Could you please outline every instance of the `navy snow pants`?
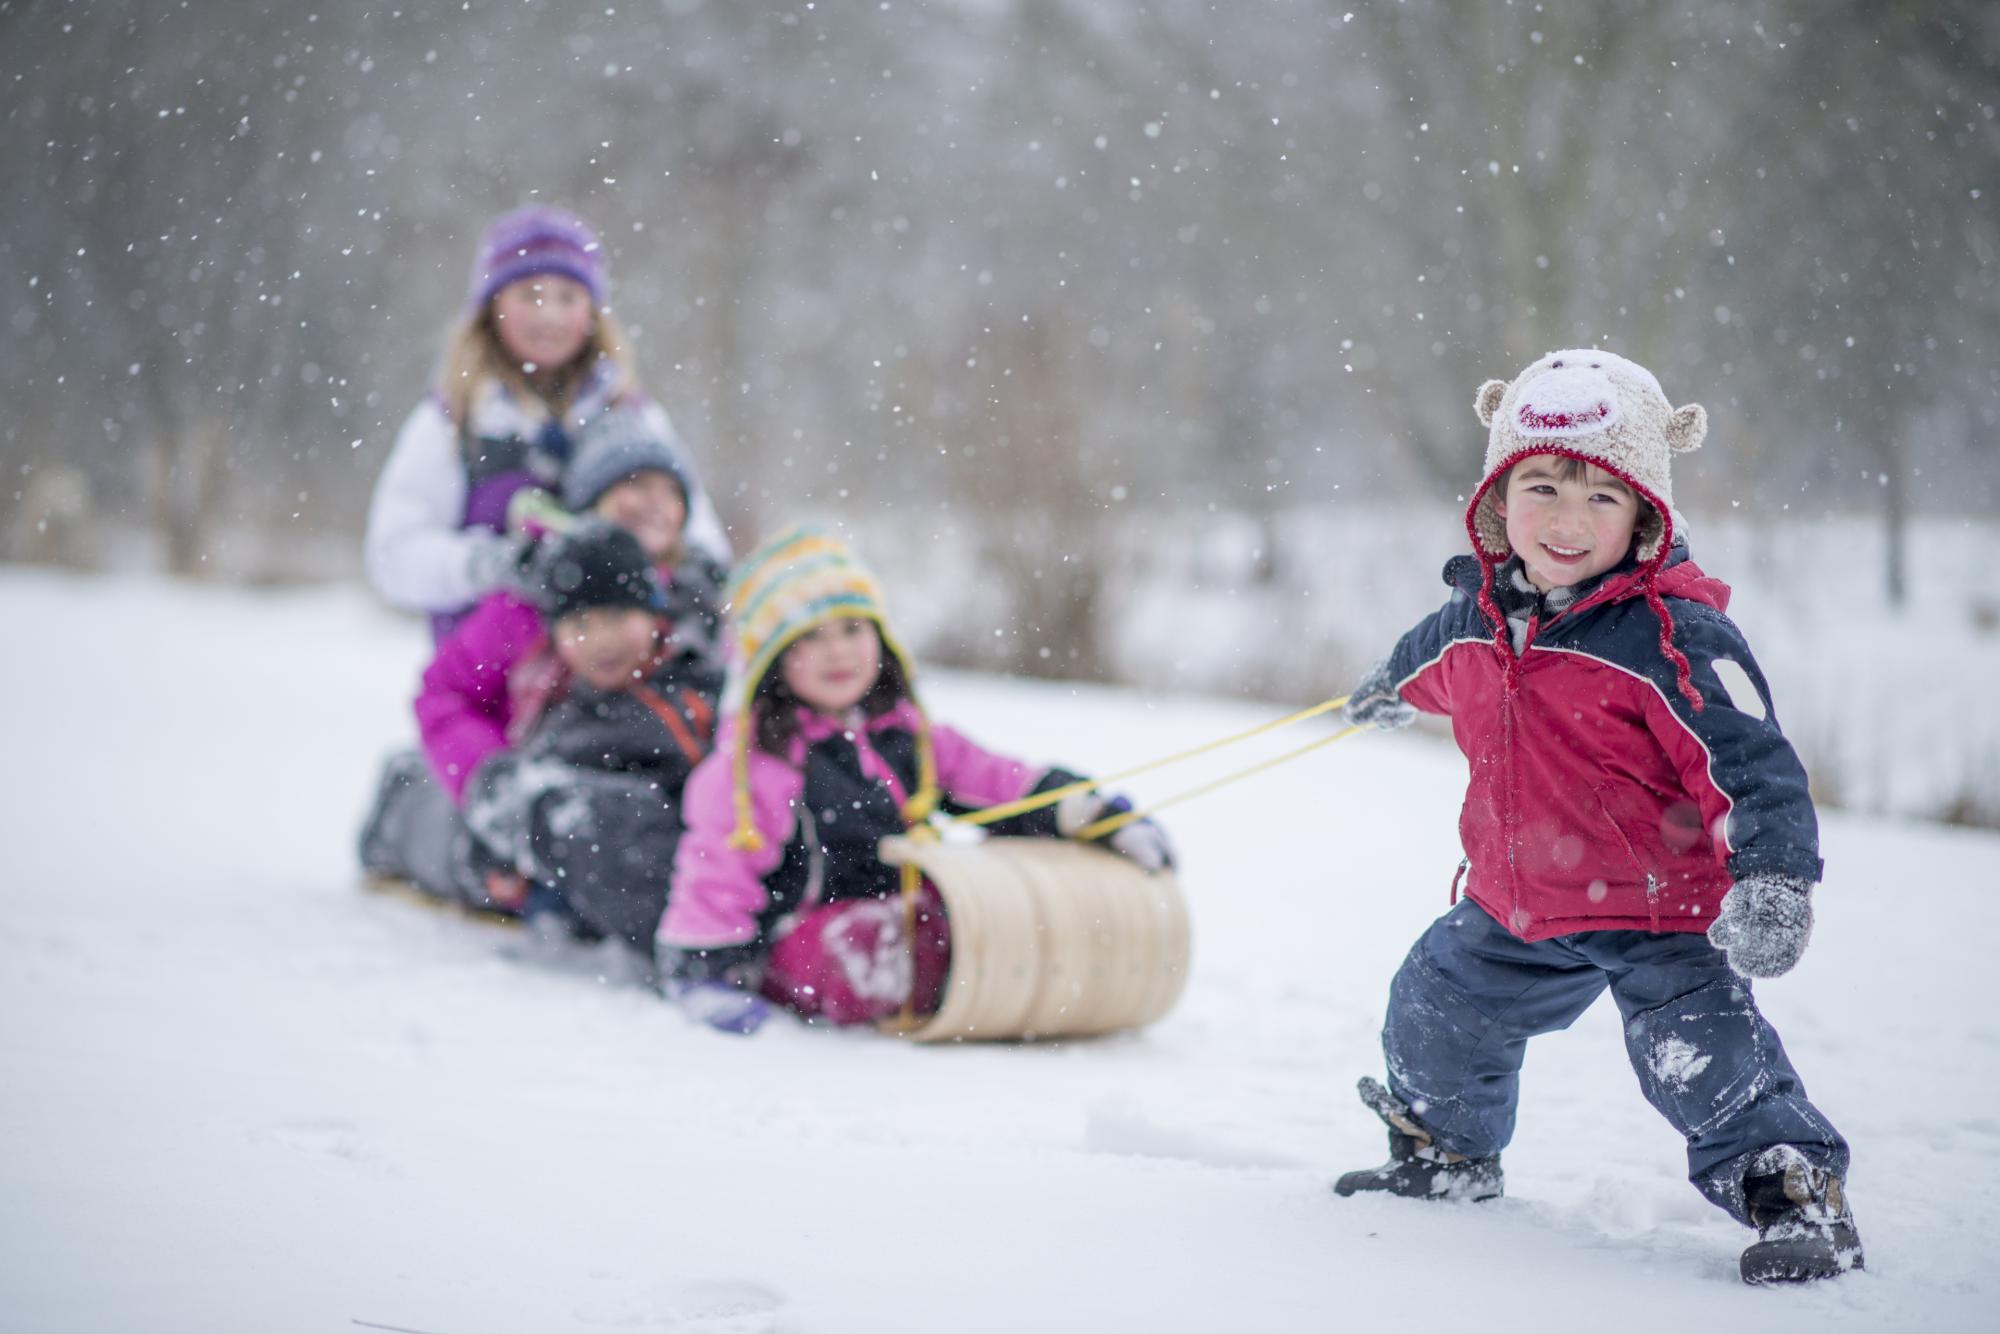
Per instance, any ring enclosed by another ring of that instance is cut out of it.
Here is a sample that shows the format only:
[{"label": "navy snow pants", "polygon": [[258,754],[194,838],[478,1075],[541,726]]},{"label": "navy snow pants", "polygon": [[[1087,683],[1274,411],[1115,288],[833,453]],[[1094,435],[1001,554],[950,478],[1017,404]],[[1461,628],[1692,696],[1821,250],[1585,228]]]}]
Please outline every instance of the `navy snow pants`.
[{"label": "navy snow pants", "polygon": [[577,917],[601,934],[622,939],[642,955],[651,958],[653,938],[664,911],[677,847],[682,833],[677,797],[664,795],[659,782],[633,775],[576,769],[565,787],[538,800],[530,822],[529,840],[537,863],[553,874],[548,884]]},{"label": "navy snow pants", "polygon": [[1848,1144],[1808,1099],[1774,1031],[1757,1009],[1749,982],[1729,970],[1724,955],[1699,933],[1654,933],[1632,930],[1587,931],[1530,943],[1517,939],[1471,900],[1464,900],[1435,922],[1414,945],[1392,982],[1383,1040],[1391,1086],[1446,1149],[1478,1158],[1497,1153],[1512,1139],[1527,1038],[1569,1027],[1608,986],[1622,1014],[1627,1052],[1647,1100],[1686,1138],[1690,1181],[1711,1201],[1745,1223],[1742,1177],[1753,1155],[1777,1144],[1795,1145],[1812,1163],[1844,1176],[1849,1158]]}]

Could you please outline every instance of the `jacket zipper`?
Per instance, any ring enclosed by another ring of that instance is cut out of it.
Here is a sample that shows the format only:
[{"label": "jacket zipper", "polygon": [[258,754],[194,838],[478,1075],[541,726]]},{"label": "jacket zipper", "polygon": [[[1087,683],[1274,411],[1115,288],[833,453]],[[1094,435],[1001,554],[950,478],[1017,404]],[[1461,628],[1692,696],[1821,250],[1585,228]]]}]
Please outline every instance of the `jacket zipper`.
[{"label": "jacket zipper", "polygon": [[[1506,805],[1504,821],[1511,902],[1510,920],[1505,924],[1510,932],[1521,935],[1524,913],[1517,855],[1517,842],[1519,819],[1519,759],[1515,736],[1515,696],[1519,689],[1527,647],[1534,639],[1540,616],[1531,616],[1523,636],[1522,649],[1506,667],[1502,699],[1503,748],[1506,755]],[[1510,642],[1503,651],[1513,652]]]}]

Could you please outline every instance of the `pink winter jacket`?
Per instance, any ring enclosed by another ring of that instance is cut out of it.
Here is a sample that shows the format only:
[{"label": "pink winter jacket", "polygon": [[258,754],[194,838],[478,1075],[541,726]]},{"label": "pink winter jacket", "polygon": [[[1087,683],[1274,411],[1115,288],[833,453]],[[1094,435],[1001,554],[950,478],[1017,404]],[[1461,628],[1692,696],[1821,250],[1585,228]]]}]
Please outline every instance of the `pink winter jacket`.
[{"label": "pink winter jacket", "polygon": [[[676,857],[672,889],[658,935],[663,944],[683,951],[745,945],[757,939],[773,904],[770,886],[799,831],[799,810],[806,780],[805,763],[808,749],[843,732],[839,723],[801,712],[802,730],[785,759],[752,746],[747,759],[753,820],[762,838],[762,847],[744,851],[729,846],[736,825],[732,766],[740,717],[727,720],[713,752],[696,767],[683,792],[682,815],[685,830]],[[1048,771],[987,751],[946,725],[932,724],[931,735],[941,798],[963,809],[1009,802],[1029,792]],[[883,785],[898,803],[908,795],[903,782],[878,748],[896,733],[913,734],[920,723],[916,709],[905,700],[852,734],[862,778]]]},{"label": "pink winter jacket", "polygon": [[553,653],[539,613],[531,603],[509,590],[489,594],[439,645],[435,657],[423,673],[422,686],[414,705],[423,749],[435,775],[455,804],[460,803],[467,780],[479,762],[510,744],[510,725],[523,715],[530,717],[560,690],[566,676]]}]

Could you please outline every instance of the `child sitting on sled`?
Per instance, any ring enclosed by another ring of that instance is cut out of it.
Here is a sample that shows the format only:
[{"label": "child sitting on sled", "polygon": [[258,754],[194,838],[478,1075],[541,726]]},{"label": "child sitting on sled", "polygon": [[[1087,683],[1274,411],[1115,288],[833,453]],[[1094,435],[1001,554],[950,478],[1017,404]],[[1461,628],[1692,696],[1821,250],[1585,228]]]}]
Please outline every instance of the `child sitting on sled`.
[{"label": "child sitting on sled", "polygon": [[[724,1031],[748,1033],[763,1024],[774,1002],[807,1017],[845,1026],[938,1007],[949,954],[949,932],[936,891],[925,885],[916,910],[916,939],[907,938],[897,870],[879,859],[878,843],[944,810],[962,813],[1078,781],[1065,769],[1042,769],[984,750],[956,730],[930,720],[915,697],[913,666],[889,630],[879,585],[845,545],[823,531],[799,526],[778,536],[747,558],[730,585],[732,709],[712,754],[690,778],[682,808],[686,827],[655,949],[663,990],[698,1019]],[[1048,808],[994,823],[996,835],[1071,836],[1123,802],[1080,790]],[[1170,849],[1159,827],[1139,820],[1112,833],[1107,845],[1150,871],[1170,864]]]},{"label": "child sitting on sled", "polygon": [[1383,1038],[1389,1085],[1362,1080],[1363,1101],[1389,1124],[1390,1161],[1340,1177],[1337,1193],[1378,1192],[1428,1199],[1492,1199],[1504,1189],[1499,1154],[1512,1136],[1525,1042],[1568,1026],[1607,988],[1620,1008],[1630,1060],[1648,1100],[1686,1139],[1690,1179],[1706,1198],[1761,1234],[1741,1258],[1746,1282],[1815,1279],[1862,1266],[1862,1249],[1843,1193],[1849,1146],[1808,1097],[1754,996],[1751,981],[1790,971],[1810,937],[1812,889],[1822,873],[1805,770],[1775,720],[1767,683],[1726,609],[1729,589],[1693,564],[1672,508],[1669,455],[1699,447],[1707,420],[1698,404],[1672,409],[1652,373],[1612,353],[1552,352],[1513,380],[1482,385],[1476,413],[1490,431],[1484,474],[1466,513],[1474,552],[1446,565],[1451,601],[1409,631],[1355,689],[1346,708],[1349,723],[1394,729],[1422,711],[1447,715],[1472,771],[1460,821],[1465,896],[1415,944],[1392,983]]},{"label": "child sitting on sled", "polygon": [[507,744],[474,765],[462,793],[465,820],[480,850],[501,875],[517,874],[527,896],[541,896],[586,936],[619,938],[646,959],[662,911],[681,828],[678,802],[688,776],[709,751],[722,677],[702,645],[680,643],[654,566],[632,532],[593,518],[543,541],[528,576],[553,654],[553,671],[539,680],[535,697],[517,701]]},{"label": "child sitting on sled", "polygon": [[[424,749],[439,782],[457,802],[477,765],[504,747],[534,720],[525,715],[567,677],[546,626],[546,588],[537,587],[536,553],[530,553],[509,584],[493,592],[442,642],[424,675],[415,710]],[[638,414],[619,412],[603,416],[586,435],[563,479],[562,496],[567,513],[542,508],[530,513],[529,523],[543,533],[565,526],[572,515],[591,516],[631,532],[656,572],[666,630],[679,651],[720,671],[723,661],[718,632],[719,589],[725,571],[683,541],[689,483],[679,456]]]},{"label": "child sitting on sled", "polygon": [[[571,521],[569,514],[543,507],[532,518],[544,539],[509,586],[492,592],[440,643],[415,704],[424,753],[391,757],[361,843],[363,864],[376,873],[411,879],[433,894],[508,914],[526,905],[528,882],[515,858],[498,857],[469,831],[457,813],[480,767],[523,742],[576,674],[563,660],[563,640],[551,636],[545,613],[550,603],[548,558],[559,543],[553,532]],[[654,634],[672,649],[669,661],[711,706],[721,677],[722,657],[718,639],[719,567],[682,543],[689,483],[676,454],[639,414],[619,411],[603,414],[584,435],[563,480],[563,501],[573,512],[624,528],[635,537],[653,571]]]}]

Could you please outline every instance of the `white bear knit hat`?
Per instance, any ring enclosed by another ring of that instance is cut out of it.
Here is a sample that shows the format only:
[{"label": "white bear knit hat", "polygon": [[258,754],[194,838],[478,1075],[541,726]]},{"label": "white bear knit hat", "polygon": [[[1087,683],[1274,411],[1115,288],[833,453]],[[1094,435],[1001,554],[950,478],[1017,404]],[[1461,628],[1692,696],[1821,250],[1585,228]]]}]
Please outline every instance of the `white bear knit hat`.
[{"label": "white bear knit hat", "polygon": [[1474,403],[1479,421],[1490,428],[1483,478],[1467,510],[1467,527],[1480,554],[1503,559],[1511,553],[1493,485],[1523,457],[1556,454],[1594,464],[1629,484],[1651,508],[1640,517],[1636,555],[1641,564],[1651,564],[1672,545],[1673,523],[1670,456],[1698,449],[1706,434],[1706,411],[1696,403],[1673,409],[1653,373],[1624,357],[1597,349],[1571,349],[1548,353],[1511,381],[1489,380],[1480,387]]},{"label": "white bear knit hat", "polygon": [[1673,618],[1657,585],[1674,541],[1670,458],[1699,448],[1707,431],[1706,411],[1696,403],[1673,409],[1654,374],[1632,361],[1598,349],[1571,349],[1548,353],[1510,381],[1488,380],[1474,398],[1476,415],[1490,430],[1483,477],[1466,510],[1466,525],[1484,572],[1479,602],[1512,673],[1518,671],[1505,620],[1491,594],[1497,567],[1512,554],[1495,492],[1496,483],[1516,464],[1530,456],[1555,455],[1593,464],[1623,480],[1643,501],[1633,544],[1642,594],[1660,622],[1660,651],[1674,666],[1678,691],[1696,712],[1704,707],[1685,654],[1673,643]]}]

